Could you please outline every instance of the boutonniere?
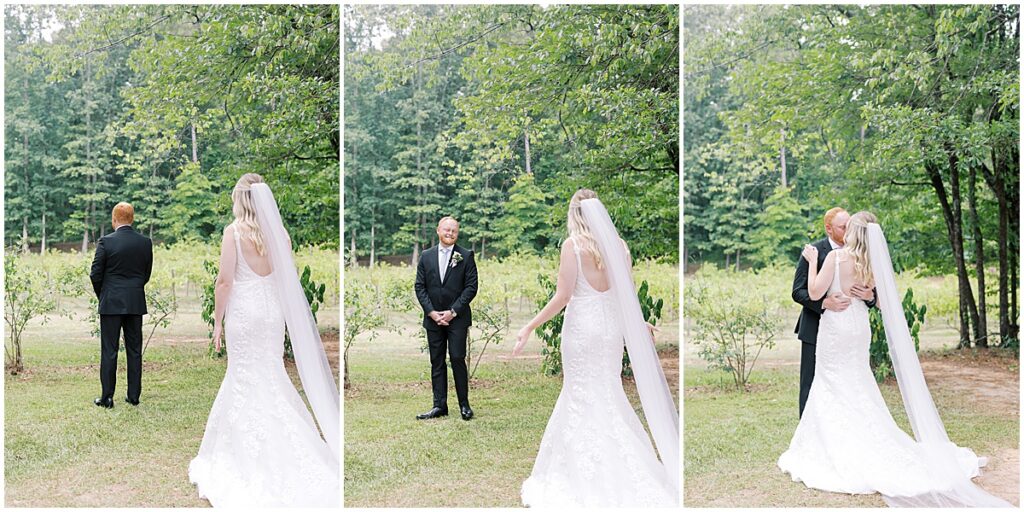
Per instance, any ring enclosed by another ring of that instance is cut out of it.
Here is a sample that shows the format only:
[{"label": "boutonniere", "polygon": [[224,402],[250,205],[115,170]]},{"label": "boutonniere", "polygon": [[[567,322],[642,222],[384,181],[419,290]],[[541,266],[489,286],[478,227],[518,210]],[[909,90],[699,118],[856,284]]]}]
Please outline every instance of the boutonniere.
[{"label": "boutonniere", "polygon": [[454,268],[457,264],[463,260],[463,256],[459,253],[458,252],[454,252],[451,258],[450,267],[450,268]]}]

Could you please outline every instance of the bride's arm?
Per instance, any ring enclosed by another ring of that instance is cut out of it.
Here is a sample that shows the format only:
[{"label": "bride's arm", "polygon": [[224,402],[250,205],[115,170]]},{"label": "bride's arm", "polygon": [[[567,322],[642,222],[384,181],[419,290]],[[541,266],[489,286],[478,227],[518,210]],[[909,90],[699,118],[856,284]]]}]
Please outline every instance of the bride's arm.
[{"label": "bride's arm", "polygon": [[220,351],[221,335],[223,328],[222,322],[226,309],[227,302],[233,283],[236,264],[236,255],[233,236],[234,226],[230,225],[224,229],[221,250],[219,268],[215,284],[214,305],[214,330],[213,337],[216,351]]},{"label": "bride's arm", "polygon": [[570,238],[562,246],[560,256],[560,263],[555,292],[551,299],[517,334],[517,342],[511,355],[516,356],[522,350],[533,331],[558,314],[568,303],[571,297],[575,283],[577,271],[573,247],[569,245],[574,243]]},{"label": "bride's arm", "polygon": [[819,274],[816,263],[817,255],[817,251],[815,248],[814,255],[815,263],[808,261],[808,291],[809,297],[813,300],[819,300],[826,294],[832,281],[835,267],[834,260],[835,260],[837,251],[832,251],[826,256]]}]

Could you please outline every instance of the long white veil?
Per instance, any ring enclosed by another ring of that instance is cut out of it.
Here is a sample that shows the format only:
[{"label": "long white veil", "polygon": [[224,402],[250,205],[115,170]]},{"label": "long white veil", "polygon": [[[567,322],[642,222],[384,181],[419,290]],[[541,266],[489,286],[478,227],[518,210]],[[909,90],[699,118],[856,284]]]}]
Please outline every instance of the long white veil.
[{"label": "long white veil", "polygon": [[334,374],[330,367],[310,308],[300,284],[292,254],[290,241],[282,222],[277,204],[269,187],[264,183],[256,183],[251,186],[253,204],[272,266],[272,280],[279,293],[280,301],[303,389],[334,459],[340,462],[340,408],[339,393]]},{"label": "long white veil", "polygon": [[581,201],[581,212],[587,223],[605,263],[617,311],[621,314],[620,322],[644,413],[669,481],[678,492],[680,485],[679,432],[679,420],[676,402],[670,391],[649,331],[643,318],[632,277],[631,268],[626,250],[612,221],[601,201],[594,198]]},{"label": "long white veil", "polygon": [[867,246],[878,298],[877,302],[883,321],[890,355],[906,411],[915,436],[927,460],[927,466],[934,472],[935,484],[933,489],[916,496],[883,496],[890,506],[913,507],[1013,507],[1010,503],[986,492],[971,482],[971,477],[978,475],[978,468],[986,463],[986,459],[977,457],[970,449],[959,447],[950,441],[927,386],[902,307],[886,239],[879,224],[869,223],[867,229]]}]

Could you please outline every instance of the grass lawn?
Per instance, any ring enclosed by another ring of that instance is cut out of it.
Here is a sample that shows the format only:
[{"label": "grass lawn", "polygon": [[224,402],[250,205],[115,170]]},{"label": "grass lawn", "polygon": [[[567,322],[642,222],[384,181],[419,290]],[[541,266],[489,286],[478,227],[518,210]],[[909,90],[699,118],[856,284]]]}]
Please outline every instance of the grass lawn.
[{"label": "grass lawn", "polygon": [[[710,372],[688,355],[684,378],[684,461],[684,504],[689,507],[877,507],[886,506],[879,495],[848,495],[811,490],[793,481],[776,467],[777,457],[787,448],[798,421],[797,408],[798,372],[795,364],[766,364],[754,373],[749,392],[741,393],[734,390],[730,376],[720,372]],[[1018,361],[1004,354],[958,354],[932,351],[921,358],[937,405],[951,440],[991,459],[978,483],[989,491],[1014,503],[1019,503],[1019,392]],[[896,382],[888,380],[881,389],[896,420],[906,432],[910,432]]]},{"label": "grass lawn", "polygon": [[[490,349],[470,385],[470,401],[476,416],[468,423],[458,417],[453,385],[449,379],[449,406],[453,415],[438,420],[417,421],[414,416],[431,408],[431,400],[428,354],[419,352],[422,334],[416,315],[403,315],[394,321],[407,327],[402,334],[384,334],[371,344],[358,342],[350,351],[351,389],[345,392],[345,507],[518,507],[520,486],[530,474],[545,427],[561,388],[561,378],[540,375],[540,342],[533,338],[524,353],[535,355],[514,359],[507,357],[514,343],[509,339]],[[663,351],[663,364],[672,389],[677,389],[678,353],[673,347]],[[661,341],[678,339],[678,322],[664,324],[658,336]],[[513,331],[528,320],[524,312],[512,320]],[[630,380],[625,387],[634,405],[639,404]]]},{"label": "grass lawn", "polygon": [[[170,330],[159,330],[144,355],[143,386],[140,407],[131,407],[123,401],[126,382],[124,353],[120,354],[114,410],[95,407],[91,401],[101,392],[98,374],[99,340],[90,336],[88,321],[57,318],[46,324],[34,323],[26,333],[24,344],[26,372],[5,378],[5,505],[13,507],[206,507],[209,502],[199,498],[187,475],[188,464],[198,451],[208,415],[226,369],[226,361],[207,358],[207,331],[199,316],[197,300],[184,302]],[[337,325],[337,308],[327,308],[319,313],[321,325]],[[333,350],[337,352],[337,336],[333,334]],[[298,387],[293,367],[289,368]],[[326,336],[325,347],[332,339]]]}]

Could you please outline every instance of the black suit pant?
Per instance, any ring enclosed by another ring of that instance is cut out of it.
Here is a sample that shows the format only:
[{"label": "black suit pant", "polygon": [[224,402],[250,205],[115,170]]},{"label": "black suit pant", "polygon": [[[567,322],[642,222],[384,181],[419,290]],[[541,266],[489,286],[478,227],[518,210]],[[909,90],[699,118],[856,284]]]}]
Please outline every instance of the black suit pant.
[{"label": "black suit pant", "polygon": [[447,392],[448,384],[446,364],[446,352],[449,357],[458,400],[460,406],[468,406],[468,372],[466,360],[468,328],[463,326],[436,326],[436,329],[426,329],[431,366],[431,379],[433,394],[433,406],[443,409],[447,409]]},{"label": "black suit pant", "polygon": [[127,365],[127,398],[132,402],[138,401],[141,393],[142,351],[142,315],[100,315],[101,331],[101,352],[100,375],[103,399],[113,398],[115,389],[119,341],[122,331],[124,336]]},{"label": "black suit pant", "polygon": [[801,417],[806,404],[814,377],[815,369],[816,345],[811,343],[801,342],[802,348],[800,367],[799,413]]}]

